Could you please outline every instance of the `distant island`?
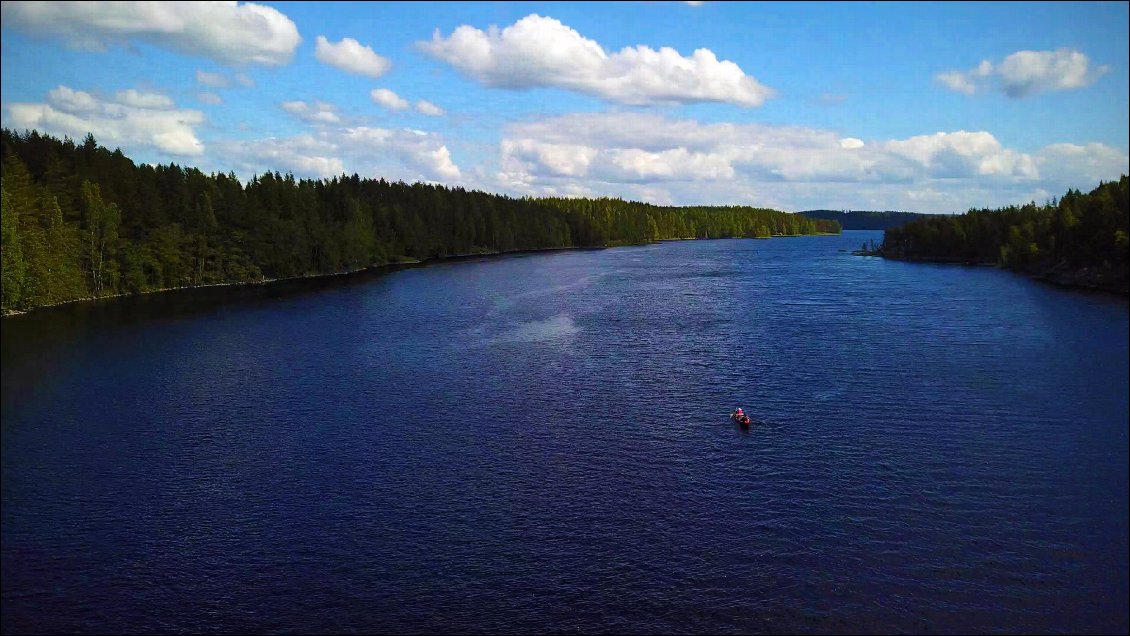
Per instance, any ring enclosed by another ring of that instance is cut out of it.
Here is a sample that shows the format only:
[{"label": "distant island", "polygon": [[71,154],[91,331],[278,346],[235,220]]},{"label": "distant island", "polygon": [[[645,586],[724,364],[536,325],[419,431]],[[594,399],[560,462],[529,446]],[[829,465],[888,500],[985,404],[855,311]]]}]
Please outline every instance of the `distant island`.
[{"label": "distant island", "polygon": [[898,211],[857,211],[853,210],[845,211],[821,209],[798,212],[800,214],[812,219],[837,221],[844,230],[885,230],[919,220],[928,215],[918,213]]},{"label": "distant island", "polygon": [[242,183],[232,174],[206,174],[191,166],[135,164],[119,150],[109,151],[89,135],[80,143],[30,131],[21,134],[5,129],[0,132],[2,220],[2,307],[4,314],[79,300],[198,286],[251,283],[349,272],[383,265],[476,254],[497,254],[517,251],[642,244],[661,240],[785,236],[841,232],[839,223],[775,210],[742,206],[659,206],[614,198],[518,198],[423,183],[394,182],[351,175],[315,180],[268,172]]},{"label": "distant island", "polygon": [[904,260],[996,265],[1060,285],[1109,291],[1124,294],[1130,293],[1130,227],[1130,183],[1124,174],[1117,182],[1103,183],[1087,194],[1071,189],[1060,199],[1043,205],[1030,204],[996,209],[977,209],[955,216],[930,215],[903,226],[886,230],[882,244],[877,247],[864,245],[859,253]]}]

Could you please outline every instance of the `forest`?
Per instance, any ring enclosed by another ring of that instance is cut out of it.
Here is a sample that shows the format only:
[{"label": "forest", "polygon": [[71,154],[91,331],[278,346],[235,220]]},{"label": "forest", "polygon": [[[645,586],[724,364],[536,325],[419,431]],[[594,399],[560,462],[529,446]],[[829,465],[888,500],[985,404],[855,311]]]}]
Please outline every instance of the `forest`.
[{"label": "forest", "polygon": [[1040,205],[1033,203],[996,209],[973,209],[962,215],[926,217],[909,224],[886,230],[878,254],[896,259],[994,264],[1061,284],[1127,293],[1130,280],[1130,261],[1128,245],[1128,222],[1130,218],[1130,194],[1127,175],[1123,175],[1118,181],[1102,183],[1086,195],[1076,189],[1068,190],[1062,198]]},{"label": "forest", "polygon": [[809,218],[816,219],[837,221],[844,230],[883,230],[903,225],[920,219],[927,215],[919,213],[895,211],[866,211],[862,210],[842,211],[822,209],[802,211],[800,214]]},{"label": "forest", "polygon": [[77,300],[215,284],[248,283],[352,271],[368,267],[462,255],[576,247],[598,247],[644,243],[669,239],[759,237],[840,232],[840,224],[773,210],[743,206],[667,207],[612,198],[518,198],[432,184],[395,182],[347,175],[317,181],[271,171],[242,182],[233,174],[206,174],[191,166],[136,164],[119,150],[109,151],[88,134],[81,144],[32,131],[19,132],[0,130],[2,221],[2,307],[5,313]]}]

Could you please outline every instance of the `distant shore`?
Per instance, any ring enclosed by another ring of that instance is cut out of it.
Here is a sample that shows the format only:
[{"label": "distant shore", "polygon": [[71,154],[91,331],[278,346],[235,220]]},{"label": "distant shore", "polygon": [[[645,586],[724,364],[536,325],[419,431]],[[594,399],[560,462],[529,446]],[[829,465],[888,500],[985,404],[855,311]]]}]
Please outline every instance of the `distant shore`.
[{"label": "distant shore", "polygon": [[20,310],[5,309],[3,313],[4,318],[30,314],[42,309],[54,308],[75,304],[92,303],[172,292],[229,287],[257,287],[276,283],[345,277],[366,273],[373,273],[383,271],[393,271],[440,262],[466,260],[476,258],[551,251],[576,250],[594,250],[607,249],[603,247],[554,247],[504,251],[487,251],[434,257],[423,260],[403,257],[391,262],[341,271],[280,278],[264,278],[259,280],[210,283],[153,289],[138,292],[118,293],[94,297],[82,298]]},{"label": "distant shore", "polygon": [[[280,278],[265,278],[260,280],[211,283],[154,289],[138,292],[120,293],[94,297],[72,299],[67,301],[20,310],[5,309],[2,317],[7,318],[32,314],[39,310],[77,304],[95,303],[142,296],[174,292],[226,287],[239,288],[257,287],[279,283],[353,276],[368,273],[387,272],[445,262],[453,262],[483,258],[562,251],[595,251],[618,247],[638,246],[671,241],[694,240],[725,240],[721,238],[690,238],[681,239],[663,239],[648,243],[633,243],[620,245],[531,248],[503,251],[486,251],[454,254],[423,259],[400,257],[395,261],[342,271]],[[771,237],[755,237],[760,238],[771,238],[807,235],[775,235]],[[806,236],[825,235],[836,236],[832,233],[821,233]],[[730,238],[751,238],[747,237],[725,237]]]}]

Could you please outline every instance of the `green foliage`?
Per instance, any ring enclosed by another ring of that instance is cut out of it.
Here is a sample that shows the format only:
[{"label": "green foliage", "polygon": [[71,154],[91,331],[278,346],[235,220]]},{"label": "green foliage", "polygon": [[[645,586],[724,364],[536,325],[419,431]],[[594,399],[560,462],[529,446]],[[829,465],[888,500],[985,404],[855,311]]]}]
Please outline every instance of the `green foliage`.
[{"label": "green foliage", "polygon": [[839,222],[844,230],[883,230],[900,226],[923,218],[927,215],[918,213],[891,211],[865,211],[809,210],[798,213],[804,216],[814,219],[833,220]]},{"label": "green foliage", "polygon": [[587,220],[582,233],[598,244],[633,244],[659,240],[691,238],[748,238],[826,233],[840,233],[838,222],[815,219],[768,209],[743,206],[709,206],[665,207],[618,199],[545,198],[540,202]]},{"label": "green foliage", "polygon": [[84,180],[81,185],[83,221],[82,234],[85,252],[85,269],[90,275],[90,288],[95,296],[102,295],[116,287],[118,267],[115,259],[118,247],[118,229],[121,219],[120,212],[116,204],[111,203],[107,204],[102,198],[99,186]]},{"label": "green foliage", "polygon": [[2,285],[0,285],[0,295],[4,307],[13,307],[18,305],[21,297],[26,275],[26,261],[22,251],[18,217],[7,190],[0,184],[0,257],[2,277]]},{"label": "green foliage", "polygon": [[1085,272],[1102,287],[1125,290],[1130,280],[1130,259],[1127,239],[1130,222],[1130,180],[1124,175],[1116,182],[1102,183],[1088,194],[1071,189],[1059,200],[1039,207],[1033,203],[994,210],[974,209],[962,215],[928,217],[901,227],[886,230],[881,250],[885,256],[915,260],[947,260],[977,263],[995,263],[1007,268],[1035,274]]},{"label": "green foliage", "polygon": [[47,189],[35,183],[22,163],[13,157],[7,157],[4,162],[0,188],[2,192],[3,248],[3,282],[2,299],[4,309],[20,309],[64,302],[85,296],[86,292],[78,262],[79,246],[76,228],[65,222],[57,200]]},{"label": "green foliage", "polygon": [[293,175],[267,172],[242,185],[232,174],[205,174],[196,169],[175,165],[136,165],[120,152],[102,148],[90,134],[80,144],[31,131],[20,135],[6,129],[0,132],[0,151],[3,157],[3,309],[24,309],[77,299],[217,283],[237,283],[339,272],[404,260],[534,249],[619,245],[680,238],[760,237],[840,231],[839,224],[772,210],[747,207],[666,207],[614,199],[549,199],[515,198],[422,183],[409,184],[344,175],[326,180],[296,180]]}]

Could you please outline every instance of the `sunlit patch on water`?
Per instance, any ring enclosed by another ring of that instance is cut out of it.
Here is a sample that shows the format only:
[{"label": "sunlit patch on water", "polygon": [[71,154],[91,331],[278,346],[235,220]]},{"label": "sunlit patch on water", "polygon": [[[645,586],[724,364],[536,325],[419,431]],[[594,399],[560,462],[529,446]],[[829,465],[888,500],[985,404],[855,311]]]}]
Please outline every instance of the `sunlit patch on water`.
[{"label": "sunlit patch on water", "polygon": [[545,320],[524,322],[505,332],[488,339],[487,344],[494,344],[512,342],[543,342],[568,338],[582,331],[568,314],[559,314]]}]

